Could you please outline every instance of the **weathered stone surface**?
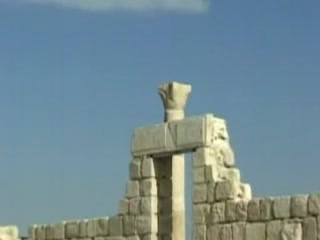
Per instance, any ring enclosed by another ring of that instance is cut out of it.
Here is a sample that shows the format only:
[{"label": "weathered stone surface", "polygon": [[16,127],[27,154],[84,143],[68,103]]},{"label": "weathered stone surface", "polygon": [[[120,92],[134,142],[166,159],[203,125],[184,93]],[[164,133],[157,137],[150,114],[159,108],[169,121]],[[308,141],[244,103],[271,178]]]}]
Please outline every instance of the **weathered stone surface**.
[{"label": "weathered stone surface", "polygon": [[141,214],[143,215],[156,214],[158,211],[158,201],[157,197],[149,196],[151,197],[142,197],[141,200]]},{"label": "weathered stone surface", "polygon": [[298,195],[296,196],[292,196],[291,199],[291,216],[294,217],[303,217],[307,216],[307,211],[308,195]]},{"label": "weathered stone surface", "polygon": [[106,240],[126,240],[126,238],[122,236],[109,236],[104,239]]},{"label": "weathered stone surface", "polygon": [[149,157],[145,157],[142,162],[142,177],[148,178],[149,177],[155,177],[155,169],[154,162],[153,158]]},{"label": "weathered stone surface", "polygon": [[36,238],[36,231],[37,225],[33,224],[35,225],[30,226],[28,229],[28,235],[29,239],[35,240]]},{"label": "weathered stone surface", "polygon": [[36,235],[38,240],[45,240],[46,236],[46,230],[45,232],[46,228],[46,225],[38,225],[36,231]]},{"label": "weathered stone surface", "polygon": [[203,183],[199,184],[194,184],[193,187],[193,203],[203,203],[207,201],[207,185],[206,183]]},{"label": "weathered stone surface", "polygon": [[265,240],[266,238],[266,228],[265,223],[248,223],[246,226],[246,240]]},{"label": "weathered stone surface", "polygon": [[270,221],[266,223],[266,234],[267,240],[281,240],[280,237],[281,230],[282,228],[282,222],[279,220],[273,220],[275,221]]},{"label": "weathered stone surface", "polygon": [[272,207],[273,199],[268,197],[266,198],[264,198],[260,199],[260,219],[263,220],[271,220],[272,218]]},{"label": "weathered stone surface", "polygon": [[123,231],[125,236],[128,236],[136,234],[135,217],[133,216],[128,216],[128,215],[123,217]]},{"label": "weathered stone surface", "polygon": [[224,180],[228,180],[232,182],[236,182],[240,183],[240,170],[236,168],[220,168],[219,171],[219,177]]},{"label": "weathered stone surface", "polygon": [[108,224],[109,218],[107,217],[103,217],[105,218],[99,218],[91,219],[87,221],[87,236],[90,237],[96,237],[107,236],[108,234]]},{"label": "weathered stone surface", "polygon": [[239,183],[234,182],[226,180],[226,181],[217,182],[215,188],[215,197],[217,201],[224,200],[234,199],[237,197],[239,190]]},{"label": "weathered stone surface", "polygon": [[193,157],[192,155],[193,161],[193,167],[198,167],[212,164],[213,163],[215,159],[214,150],[210,147],[200,147],[202,148],[197,148],[195,152],[193,152]]},{"label": "weathered stone surface", "polygon": [[193,182],[196,183],[204,183],[206,181],[205,176],[205,169],[207,168],[203,167],[196,167],[198,168],[193,168]]},{"label": "weathered stone surface", "polygon": [[135,180],[137,180],[141,178],[141,162],[140,158],[135,158],[130,162],[129,166],[130,172],[129,170],[130,178],[130,179]]},{"label": "weathered stone surface", "polygon": [[213,203],[215,200],[215,183],[213,182],[209,182],[207,186],[207,200],[209,203]]},{"label": "weathered stone surface", "polygon": [[158,230],[158,219],[156,215],[151,215],[153,216],[137,216],[136,221],[136,229],[138,234],[141,235],[145,234],[156,233]]},{"label": "weathered stone surface", "polygon": [[[19,232],[17,226],[9,225],[7,226],[1,226],[0,229],[0,235],[3,240],[17,240],[19,236]],[[45,231],[45,226],[44,229]]]},{"label": "weathered stone surface", "polygon": [[[137,235],[131,235],[133,236],[129,236],[125,239],[128,240],[140,240],[139,236]],[[148,239],[145,237],[141,238],[144,239]],[[150,240],[152,240],[151,238]]]},{"label": "weathered stone surface", "polygon": [[212,225],[207,228],[207,240],[223,240],[220,238],[220,234],[222,225]]},{"label": "weathered stone surface", "polygon": [[232,230],[233,240],[245,240],[246,238],[245,239],[246,227],[246,223],[244,222],[237,222],[232,224]]},{"label": "weathered stone surface", "polygon": [[121,199],[119,202],[118,212],[122,215],[130,213],[129,212],[129,200],[127,199]]},{"label": "weathered stone surface", "polygon": [[225,213],[225,219],[227,222],[231,222],[236,220],[236,208],[237,202],[232,200],[230,200],[226,202]]},{"label": "weathered stone surface", "polygon": [[140,198],[132,198],[134,199],[130,199],[129,204],[129,214],[131,215],[135,215],[140,214]]},{"label": "weathered stone surface", "polygon": [[139,195],[139,181],[128,181],[126,187],[126,196],[127,198],[131,198],[138,197]]},{"label": "weathered stone surface", "polygon": [[251,200],[252,198],[252,190],[250,185],[246,183],[241,183],[239,189],[240,189],[239,192],[238,197],[239,197],[244,200]]},{"label": "weathered stone surface", "polygon": [[273,199],[273,216],[277,219],[281,219],[288,218],[290,217],[291,199],[289,196],[286,196],[282,197],[277,197]]},{"label": "weathered stone surface", "polygon": [[310,195],[309,193],[308,202],[308,212],[313,215],[319,215],[320,213],[320,193],[311,193]]},{"label": "weathered stone surface", "polygon": [[223,240],[231,240],[233,239],[232,232],[232,225],[230,224],[223,224],[220,231],[220,239]]},{"label": "weathered stone surface", "polygon": [[212,182],[214,182],[218,180],[219,179],[218,176],[218,171],[219,173],[218,167],[215,163],[214,165],[211,165],[205,166],[205,180],[207,183]]},{"label": "weathered stone surface", "polygon": [[218,202],[213,204],[212,203],[210,214],[210,222],[214,224],[217,223],[221,223],[225,221],[225,202]]},{"label": "weathered stone surface", "polygon": [[66,238],[78,238],[79,236],[79,222],[77,221],[69,221],[71,222],[66,222],[65,227],[65,234]]},{"label": "weathered stone surface", "polygon": [[146,234],[148,235],[144,235],[142,238],[142,240],[158,240],[158,236],[155,234]]},{"label": "weathered stone surface", "polygon": [[284,222],[280,235],[281,236],[280,240],[302,240],[302,228],[300,223],[296,222]]},{"label": "weathered stone surface", "polygon": [[82,219],[84,220],[80,220],[79,223],[79,236],[80,238],[84,238],[88,237],[88,220],[86,219]]},{"label": "weathered stone surface", "polygon": [[54,236],[53,225],[46,225],[45,229],[46,233],[46,239],[49,240],[53,240],[54,238]]},{"label": "weathered stone surface", "polygon": [[260,220],[260,199],[256,198],[255,199],[251,199],[248,203],[248,207],[247,205],[248,211],[248,220],[251,221],[256,221]]},{"label": "weathered stone surface", "polygon": [[193,228],[193,238],[191,239],[196,240],[206,240],[206,225],[194,225]]},{"label": "weathered stone surface", "polygon": [[123,234],[123,217],[121,216],[112,216],[114,217],[110,217],[108,223],[108,232],[110,236],[122,236]]},{"label": "weathered stone surface", "polygon": [[141,181],[140,188],[141,197],[142,196],[156,196],[157,194],[157,186],[156,179],[154,178],[149,178],[151,179],[146,179]]},{"label": "weathered stone surface", "polygon": [[317,227],[316,218],[312,217],[306,217],[308,218],[304,218],[303,223],[303,240],[317,240]]},{"label": "weathered stone surface", "polygon": [[236,220],[241,221],[246,221],[247,219],[247,215],[248,201],[244,200],[237,202],[236,209]]},{"label": "weathered stone surface", "polygon": [[54,237],[54,239],[59,240],[65,239],[65,222],[59,222],[61,223],[57,223],[53,225]]},{"label": "weathered stone surface", "polygon": [[193,223],[198,225],[205,224],[210,212],[210,205],[208,204],[195,204],[197,205],[193,205],[193,214],[192,212],[193,219]]}]

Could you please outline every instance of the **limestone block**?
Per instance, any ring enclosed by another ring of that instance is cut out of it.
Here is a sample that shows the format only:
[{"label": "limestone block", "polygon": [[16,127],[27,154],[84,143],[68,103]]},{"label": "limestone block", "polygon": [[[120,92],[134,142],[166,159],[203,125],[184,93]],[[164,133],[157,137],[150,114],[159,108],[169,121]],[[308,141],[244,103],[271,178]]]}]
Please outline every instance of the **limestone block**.
[{"label": "limestone block", "polygon": [[36,239],[41,240],[45,240],[46,237],[46,233],[45,228],[46,230],[46,225],[38,225],[36,229]]},{"label": "limestone block", "polygon": [[200,147],[210,146],[213,140],[213,115],[209,114],[206,115],[191,117],[176,121],[171,121],[168,123],[163,123],[135,129],[131,143],[131,151],[133,156],[137,156],[163,154],[168,154],[179,151],[186,150],[191,150]]},{"label": "limestone block", "polygon": [[158,233],[162,235],[167,234],[171,234],[172,232],[172,217],[169,215],[161,215],[157,218],[159,219],[159,224],[158,228],[159,227],[158,231],[160,232]]},{"label": "limestone block", "polygon": [[167,125],[163,123],[161,124],[157,124],[145,127],[137,128],[134,131],[131,143],[131,151],[133,156],[139,156],[148,155],[154,153],[158,153],[166,150],[166,131]]},{"label": "limestone block", "polygon": [[251,199],[248,203],[248,207],[247,205],[248,210],[248,214],[247,216],[249,221],[256,221],[260,220],[260,199],[256,198],[255,199]]},{"label": "limestone block", "polygon": [[197,148],[193,153],[192,157],[193,161],[193,167],[199,167],[213,164],[213,163],[215,160],[214,150],[210,147],[200,147],[202,148]]},{"label": "limestone block", "polygon": [[272,207],[273,199],[269,197],[265,198],[260,199],[260,219],[263,220],[271,220],[272,218]]},{"label": "limestone block", "polygon": [[194,225],[193,228],[193,238],[191,239],[196,240],[206,240],[206,225]]},{"label": "limestone block", "polygon": [[108,234],[108,230],[109,218],[107,217],[103,217],[105,218],[98,218],[94,220],[95,226],[95,230],[96,236],[107,236]]},{"label": "limestone block", "polygon": [[126,240],[126,238],[122,236],[109,236],[104,239],[106,240]]},{"label": "limestone block", "polygon": [[290,217],[291,199],[290,197],[286,196],[282,197],[278,197],[274,198],[273,203],[273,216],[277,219],[289,218]]},{"label": "limestone block", "polygon": [[216,200],[220,201],[223,200],[235,199],[237,196],[239,192],[239,183],[227,180],[225,181],[217,182],[215,188],[215,192],[216,190],[215,196]]},{"label": "limestone block", "polygon": [[216,139],[214,143],[214,147],[216,151],[217,161],[223,166],[229,167],[233,167],[235,164],[234,153],[228,141],[220,139]]},{"label": "limestone block", "polygon": [[157,183],[155,178],[150,178],[148,179],[142,180],[140,186],[140,192],[141,196],[157,196]]},{"label": "limestone block", "polygon": [[108,221],[108,232],[110,236],[122,236],[123,234],[123,217],[121,216],[112,216],[114,217],[110,217]]},{"label": "limestone block", "polygon": [[246,223],[244,222],[236,222],[232,224],[232,230],[233,240],[245,240],[246,227]]},{"label": "limestone block", "polygon": [[78,238],[79,236],[79,222],[77,221],[69,221],[65,223],[65,234],[66,238]]},{"label": "limestone block", "polygon": [[33,225],[29,227],[28,230],[28,235],[29,239],[34,240],[36,239],[36,231],[37,225]]},{"label": "limestone block", "polygon": [[[1,226],[0,229],[0,237],[4,240],[17,240],[19,236],[19,232],[17,227],[12,225],[7,225],[9,226]],[[45,227],[44,228],[45,230]]]},{"label": "limestone block", "polygon": [[249,223],[247,224],[246,225],[246,240],[265,240],[266,238],[266,227],[265,223]]},{"label": "limestone block", "polygon": [[53,225],[46,225],[45,229],[46,233],[46,239],[49,240],[53,240],[54,238],[54,230]]},{"label": "limestone block", "polygon": [[159,189],[159,197],[170,197],[172,194],[172,183],[171,179],[162,179],[160,180]]},{"label": "limestone block", "polygon": [[320,216],[317,216],[316,220],[317,224],[317,239],[320,240]]},{"label": "limestone block", "polygon": [[266,234],[267,240],[281,240],[280,237],[281,230],[282,228],[282,222],[279,220],[273,220],[275,221],[270,221],[266,223]]},{"label": "limestone block", "polygon": [[138,234],[140,235],[153,233],[157,233],[158,229],[158,219],[157,215],[152,215],[150,216],[137,216],[136,219],[136,229]]},{"label": "limestone block", "polygon": [[84,220],[80,220],[79,223],[79,236],[80,238],[84,238],[88,237],[88,220],[86,219],[82,219]]},{"label": "limestone block", "polygon": [[320,213],[320,193],[311,193],[310,195],[309,193],[308,202],[308,212],[313,215],[319,215]]},{"label": "limestone block", "polygon": [[216,165],[215,164],[211,165],[205,166],[205,181],[208,182],[215,182],[219,180],[218,173],[219,175],[219,167]]},{"label": "limestone block", "polygon": [[221,232],[222,225],[212,225],[207,228],[207,240],[223,240],[219,237],[221,236],[220,232]]},{"label": "limestone block", "polygon": [[172,199],[170,198],[161,198],[158,202],[158,210],[159,214],[165,215],[166,214],[171,214],[172,208]]},{"label": "limestone block", "polygon": [[142,162],[142,177],[148,178],[151,177],[155,177],[155,167],[153,158],[149,157],[145,157]]},{"label": "limestone block", "polygon": [[206,224],[206,219],[208,219],[210,211],[210,205],[208,204],[196,204],[194,205],[193,206],[193,214],[192,212],[193,219],[193,223],[196,224]]},{"label": "limestone block", "polygon": [[219,178],[223,180],[228,180],[232,182],[238,182],[240,185],[240,178],[241,178],[240,174],[240,170],[236,168],[229,168],[221,167],[219,170]]},{"label": "limestone block", "polygon": [[123,225],[124,229],[123,229],[125,237],[126,236],[135,235],[136,233],[135,216],[129,216],[127,215],[123,217],[123,223],[124,223]]},{"label": "limestone block", "polygon": [[[138,235],[131,235],[133,236],[129,236],[125,239],[128,240],[140,240],[140,239]],[[142,240],[145,238],[143,236]],[[150,238],[150,240],[151,240],[151,239]]]},{"label": "limestone block", "polygon": [[299,195],[291,197],[291,216],[294,217],[303,217],[307,216],[307,211],[308,195]]},{"label": "limestone block", "polygon": [[232,225],[230,224],[223,224],[220,231],[220,240],[231,240],[233,239],[232,232]]},{"label": "limestone block", "polygon": [[141,214],[143,215],[156,214],[158,211],[158,201],[157,197],[153,197],[152,196],[148,197],[142,197],[141,200]]},{"label": "limestone block", "polygon": [[53,228],[54,234],[54,239],[58,240],[62,240],[66,238],[65,233],[65,222],[62,222],[54,224]]},{"label": "limestone block", "polygon": [[241,183],[240,186],[240,190],[238,195],[241,199],[246,200],[251,200],[252,198],[252,190],[250,185],[245,183]]},{"label": "limestone block", "polygon": [[236,207],[236,220],[241,221],[245,221],[247,220],[247,216],[248,202],[247,200],[240,200],[242,201],[238,201]]},{"label": "limestone block", "polygon": [[204,167],[196,167],[198,168],[193,168],[193,183],[203,183],[206,181],[205,177],[206,179],[205,172],[206,168]]},{"label": "limestone block", "polygon": [[232,200],[228,200],[230,201],[226,201],[225,212],[225,221],[230,222],[236,221],[236,208],[237,202]]},{"label": "limestone block", "polygon": [[300,223],[296,222],[284,222],[280,235],[282,237],[279,239],[284,240],[302,240],[302,228]]},{"label": "limestone block", "polygon": [[132,215],[136,215],[140,214],[140,198],[132,198],[134,199],[130,199],[129,202],[129,214]]},{"label": "limestone block", "polygon": [[210,204],[211,203],[215,202],[215,183],[213,182],[209,182],[207,186],[207,200]]},{"label": "limestone block", "polygon": [[124,215],[129,213],[129,200],[127,199],[122,199],[119,201],[119,205],[118,210],[119,214]]},{"label": "limestone block", "polygon": [[141,158],[135,158],[130,162],[129,166],[130,172],[130,179],[133,180],[139,180],[141,177]]},{"label": "limestone block", "polygon": [[158,240],[158,236],[155,234],[146,234],[148,235],[144,235],[142,238],[142,240]]},{"label": "limestone block", "polygon": [[317,227],[316,218],[312,217],[306,217],[308,218],[304,218],[303,223],[303,240],[317,240]]},{"label": "limestone block", "polygon": [[213,204],[212,204],[211,208],[210,217],[210,223],[214,223],[213,224],[217,223],[221,223],[225,221],[225,202],[218,202]]},{"label": "limestone block", "polygon": [[207,201],[207,184],[205,183],[201,183],[203,184],[194,184],[193,187],[193,196],[192,194],[193,199],[193,203],[202,203]]},{"label": "limestone block", "polygon": [[139,195],[139,181],[128,181],[126,185],[126,196],[127,198],[131,198],[138,197]]}]

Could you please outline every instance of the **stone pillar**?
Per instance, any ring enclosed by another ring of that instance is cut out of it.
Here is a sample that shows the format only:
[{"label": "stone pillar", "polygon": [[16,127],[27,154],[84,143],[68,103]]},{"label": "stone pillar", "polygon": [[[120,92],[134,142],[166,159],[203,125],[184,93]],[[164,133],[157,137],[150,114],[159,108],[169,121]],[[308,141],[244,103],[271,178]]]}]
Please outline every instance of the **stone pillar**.
[{"label": "stone pillar", "polygon": [[[172,175],[171,179],[172,183],[172,214],[171,216],[172,232],[171,236],[172,240],[185,240],[185,184],[184,173],[185,169],[184,164],[184,154],[177,154],[172,156],[171,155],[172,171]],[[177,120],[180,120],[184,118],[184,108],[186,104],[188,95],[191,91],[191,85],[175,82],[169,82],[171,83],[162,84],[159,88],[159,92],[165,109],[164,120],[166,122]]]}]

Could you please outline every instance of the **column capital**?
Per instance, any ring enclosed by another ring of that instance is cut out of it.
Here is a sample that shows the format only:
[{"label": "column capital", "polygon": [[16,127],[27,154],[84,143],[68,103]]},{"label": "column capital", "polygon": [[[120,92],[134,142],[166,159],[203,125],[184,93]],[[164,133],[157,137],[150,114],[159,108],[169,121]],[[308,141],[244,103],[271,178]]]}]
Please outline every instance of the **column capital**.
[{"label": "column capital", "polygon": [[158,93],[160,94],[163,104],[165,111],[165,122],[175,120],[179,120],[184,118],[184,110],[187,100],[188,96],[191,91],[191,85],[189,84],[181,83],[174,81],[173,82],[165,83],[160,85],[158,89]]}]

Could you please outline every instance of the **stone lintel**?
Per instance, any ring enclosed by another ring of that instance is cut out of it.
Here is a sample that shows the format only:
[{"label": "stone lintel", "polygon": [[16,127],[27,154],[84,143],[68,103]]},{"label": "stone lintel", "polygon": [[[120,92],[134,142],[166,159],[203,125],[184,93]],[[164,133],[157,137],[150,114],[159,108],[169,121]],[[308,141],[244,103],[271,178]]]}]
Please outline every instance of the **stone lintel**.
[{"label": "stone lintel", "polygon": [[162,154],[170,154],[185,151],[189,151],[199,147],[203,147],[211,145],[213,141],[214,123],[214,118],[212,114],[206,114],[204,115],[191,117],[181,120],[173,121],[166,123],[157,124],[135,129],[133,135],[131,143],[131,152],[133,156],[153,155]]}]

